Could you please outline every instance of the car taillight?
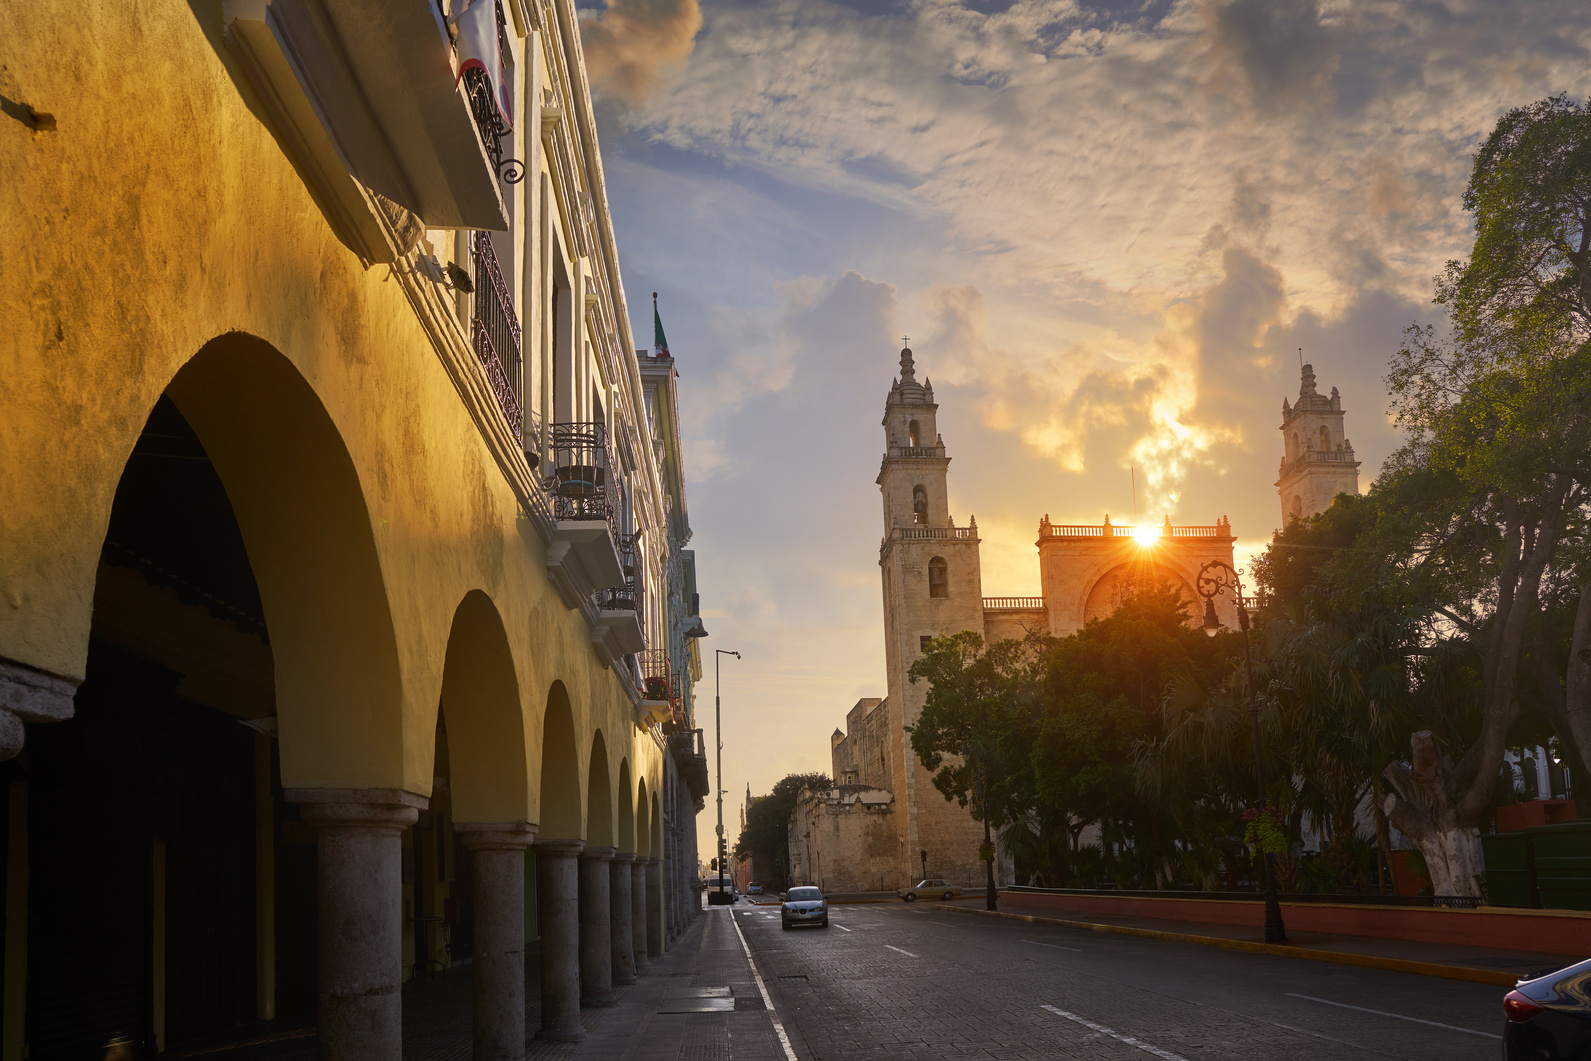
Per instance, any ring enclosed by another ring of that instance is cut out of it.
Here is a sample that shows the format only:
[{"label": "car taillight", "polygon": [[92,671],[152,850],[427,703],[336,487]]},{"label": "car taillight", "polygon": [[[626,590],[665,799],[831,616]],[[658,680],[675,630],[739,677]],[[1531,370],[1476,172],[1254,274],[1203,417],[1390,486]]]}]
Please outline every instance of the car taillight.
[{"label": "car taillight", "polygon": [[1509,1021],[1519,1023],[1528,1021],[1538,1014],[1543,1012],[1544,1008],[1515,989],[1504,996],[1503,1004],[1506,1016]]}]

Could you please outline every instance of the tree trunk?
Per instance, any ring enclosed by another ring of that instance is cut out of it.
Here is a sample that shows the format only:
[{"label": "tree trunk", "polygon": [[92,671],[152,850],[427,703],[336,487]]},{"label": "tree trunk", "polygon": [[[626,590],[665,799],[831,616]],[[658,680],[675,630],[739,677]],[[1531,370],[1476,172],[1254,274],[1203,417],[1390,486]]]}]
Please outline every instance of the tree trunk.
[{"label": "tree trunk", "polygon": [[1461,824],[1456,803],[1449,786],[1449,764],[1445,763],[1429,730],[1421,730],[1411,736],[1412,765],[1393,761],[1383,773],[1393,791],[1387,795],[1382,808],[1390,822],[1415,843],[1426,860],[1435,895],[1480,896],[1477,878],[1483,869],[1479,832],[1475,826]]},{"label": "tree trunk", "polygon": [[1377,849],[1377,886],[1376,891],[1380,894],[1386,894],[1390,875],[1390,829],[1384,806],[1383,788],[1380,775],[1372,775],[1373,804]]},{"label": "tree trunk", "polygon": [[[1579,763],[1591,768],[1591,581],[1580,585],[1580,594],[1566,668],[1565,705],[1568,725]],[[1591,777],[1581,776],[1572,777],[1575,787],[1591,791]]]}]

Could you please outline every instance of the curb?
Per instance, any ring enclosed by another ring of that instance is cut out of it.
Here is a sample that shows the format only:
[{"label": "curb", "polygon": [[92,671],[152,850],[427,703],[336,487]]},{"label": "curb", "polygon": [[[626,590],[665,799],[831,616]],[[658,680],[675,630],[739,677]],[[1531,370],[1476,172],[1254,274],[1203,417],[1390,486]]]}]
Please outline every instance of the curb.
[{"label": "curb", "polygon": [[958,907],[941,903],[934,904],[937,909],[1108,933],[1194,944],[1235,951],[1295,958],[1501,986],[1512,988],[1518,981],[1518,975],[1493,970],[1340,952],[1314,950],[1295,946],[1254,942],[1168,931]]}]

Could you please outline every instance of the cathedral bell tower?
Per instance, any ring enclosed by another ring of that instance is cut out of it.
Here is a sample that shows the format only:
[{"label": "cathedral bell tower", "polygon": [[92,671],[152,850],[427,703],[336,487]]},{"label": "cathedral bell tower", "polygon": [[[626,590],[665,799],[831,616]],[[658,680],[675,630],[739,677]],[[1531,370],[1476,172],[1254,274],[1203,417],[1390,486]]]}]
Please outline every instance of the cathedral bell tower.
[{"label": "cathedral bell tower", "polygon": [[899,378],[891,384],[883,419],[885,450],[877,480],[881,490],[884,526],[880,552],[886,644],[890,743],[889,782],[900,807],[901,877],[913,881],[921,869],[921,853],[927,851],[927,873],[966,885],[983,880],[982,864],[976,860],[983,830],[962,807],[945,801],[911,751],[904,728],[916,722],[927,694],[925,682],[911,683],[906,675],[931,638],[984,629],[979,541],[975,519],[960,527],[949,512],[947,482],[949,459],[936,425],[937,412],[931,382],[917,382],[911,348],[901,350]]},{"label": "cathedral bell tower", "polygon": [[1318,393],[1312,365],[1301,366],[1301,387],[1296,405],[1283,398],[1281,433],[1285,444],[1276,485],[1281,503],[1283,527],[1294,518],[1303,518],[1325,511],[1339,493],[1358,494],[1358,463],[1355,459],[1353,448],[1345,434],[1344,413],[1337,388],[1333,387],[1329,398]]}]

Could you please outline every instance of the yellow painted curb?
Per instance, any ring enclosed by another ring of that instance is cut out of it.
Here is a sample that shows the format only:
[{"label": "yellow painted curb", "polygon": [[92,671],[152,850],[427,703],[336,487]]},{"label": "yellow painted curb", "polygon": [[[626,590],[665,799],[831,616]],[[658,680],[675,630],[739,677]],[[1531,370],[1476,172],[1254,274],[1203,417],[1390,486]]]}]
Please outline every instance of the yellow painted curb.
[{"label": "yellow painted curb", "polygon": [[1127,926],[1113,925],[935,904],[936,909],[948,910],[1086,930],[1195,944],[1229,950],[1311,960],[1509,987],[1513,987],[1518,979],[1517,975],[1493,970],[1313,949],[1297,946],[1262,943]]}]

